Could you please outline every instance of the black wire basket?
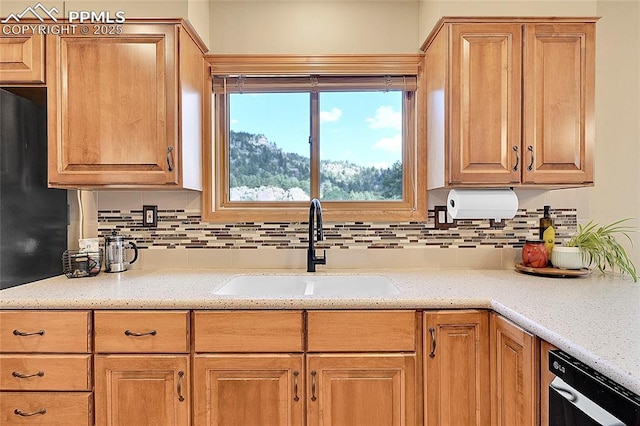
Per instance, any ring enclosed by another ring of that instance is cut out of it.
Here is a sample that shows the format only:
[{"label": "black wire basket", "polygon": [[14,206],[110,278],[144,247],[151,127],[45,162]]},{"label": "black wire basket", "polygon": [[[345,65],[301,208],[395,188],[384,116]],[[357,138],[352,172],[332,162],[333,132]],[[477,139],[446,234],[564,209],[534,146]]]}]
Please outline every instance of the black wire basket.
[{"label": "black wire basket", "polygon": [[94,276],[100,272],[102,264],[102,251],[88,251],[67,250],[62,255],[63,273],[69,278],[76,278]]}]

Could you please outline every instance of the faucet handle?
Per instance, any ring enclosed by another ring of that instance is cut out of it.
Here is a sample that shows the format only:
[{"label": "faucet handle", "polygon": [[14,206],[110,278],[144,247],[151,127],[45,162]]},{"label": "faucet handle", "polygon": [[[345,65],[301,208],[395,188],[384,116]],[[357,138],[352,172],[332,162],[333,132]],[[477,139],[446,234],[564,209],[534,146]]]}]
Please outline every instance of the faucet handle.
[{"label": "faucet handle", "polygon": [[317,264],[321,264],[322,265],[326,264],[326,250],[323,249],[323,255],[320,257],[316,257],[316,259],[315,259]]}]

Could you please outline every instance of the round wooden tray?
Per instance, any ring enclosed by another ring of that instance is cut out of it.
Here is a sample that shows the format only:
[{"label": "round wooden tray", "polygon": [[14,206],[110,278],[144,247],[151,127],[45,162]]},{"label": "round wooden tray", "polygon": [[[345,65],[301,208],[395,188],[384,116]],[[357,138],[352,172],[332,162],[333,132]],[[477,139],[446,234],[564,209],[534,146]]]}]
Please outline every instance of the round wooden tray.
[{"label": "round wooden tray", "polygon": [[558,277],[560,278],[577,277],[589,275],[591,273],[591,269],[584,268],[577,270],[573,270],[561,269],[552,267],[536,268],[526,266],[522,263],[516,263],[515,268],[517,271],[529,274],[534,275],[549,277]]}]

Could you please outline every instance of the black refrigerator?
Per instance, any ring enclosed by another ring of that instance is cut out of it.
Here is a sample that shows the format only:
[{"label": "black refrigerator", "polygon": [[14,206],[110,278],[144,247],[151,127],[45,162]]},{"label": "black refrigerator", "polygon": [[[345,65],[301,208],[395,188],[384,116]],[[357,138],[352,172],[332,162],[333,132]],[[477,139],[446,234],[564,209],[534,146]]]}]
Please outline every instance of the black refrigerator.
[{"label": "black refrigerator", "polygon": [[47,188],[47,121],[45,105],[14,93],[30,93],[30,90],[0,89],[0,289],[7,288],[62,274],[62,255],[67,246],[68,207],[66,190]]}]

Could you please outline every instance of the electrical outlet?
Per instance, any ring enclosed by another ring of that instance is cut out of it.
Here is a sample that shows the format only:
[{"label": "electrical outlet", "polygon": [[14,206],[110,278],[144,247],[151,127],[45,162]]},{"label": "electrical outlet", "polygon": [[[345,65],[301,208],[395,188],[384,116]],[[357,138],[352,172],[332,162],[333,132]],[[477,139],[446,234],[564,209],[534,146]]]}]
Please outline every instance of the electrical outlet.
[{"label": "electrical outlet", "polygon": [[157,215],[158,209],[156,205],[144,205],[142,210],[143,216],[142,225],[145,227],[157,227],[158,213]]},{"label": "electrical outlet", "polygon": [[451,218],[447,211],[447,206],[434,206],[435,219],[434,222],[434,228],[438,230],[448,229],[457,226],[456,220]]}]

